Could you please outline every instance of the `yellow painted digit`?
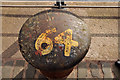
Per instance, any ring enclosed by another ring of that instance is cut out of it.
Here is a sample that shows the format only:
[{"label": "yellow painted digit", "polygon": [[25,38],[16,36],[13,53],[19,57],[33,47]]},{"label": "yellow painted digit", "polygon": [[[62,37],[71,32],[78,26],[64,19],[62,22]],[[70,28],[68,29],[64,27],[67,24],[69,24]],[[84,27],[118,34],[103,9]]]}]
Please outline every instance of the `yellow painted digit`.
[{"label": "yellow painted digit", "polygon": [[55,38],[55,43],[62,44],[66,45],[65,46],[64,54],[65,53],[64,55],[66,56],[70,56],[71,47],[74,46],[78,47],[76,46],[78,46],[78,42],[73,40],[72,39],[72,31],[73,30],[70,29],[66,30],[66,31],[61,33],[56,37]]},{"label": "yellow painted digit", "polygon": [[56,32],[56,28],[51,29],[53,30],[46,30],[46,33],[42,33],[41,36],[40,34],[35,43],[35,47],[38,52],[39,50],[39,54],[40,53],[43,55],[49,54],[51,51],[53,47],[53,45],[52,40],[48,37],[47,36],[47,35],[53,33],[51,32]]}]

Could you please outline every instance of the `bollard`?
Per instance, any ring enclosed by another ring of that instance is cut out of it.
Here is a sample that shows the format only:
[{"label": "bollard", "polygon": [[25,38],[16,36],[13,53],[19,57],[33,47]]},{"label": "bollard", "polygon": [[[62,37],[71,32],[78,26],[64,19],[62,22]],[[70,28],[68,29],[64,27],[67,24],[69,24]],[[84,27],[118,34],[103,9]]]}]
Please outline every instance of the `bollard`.
[{"label": "bollard", "polygon": [[75,65],[77,65],[85,56],[88,51],[90,44],[90,39],[91,41],[89,29],[82,19],[80,19],[80,17],[75,14],[65,10],[57,9],[51,9],[49,10],[43,11],[39,13],[38,13],[32,17],[29,18],[23,25],[20,31],[18,40],[19,42],[20,50],[22,54],[26,61],[36,68],[40,70],[42,74],[49,78],[53,79],[64,78],[68,76],[72,71]]}]

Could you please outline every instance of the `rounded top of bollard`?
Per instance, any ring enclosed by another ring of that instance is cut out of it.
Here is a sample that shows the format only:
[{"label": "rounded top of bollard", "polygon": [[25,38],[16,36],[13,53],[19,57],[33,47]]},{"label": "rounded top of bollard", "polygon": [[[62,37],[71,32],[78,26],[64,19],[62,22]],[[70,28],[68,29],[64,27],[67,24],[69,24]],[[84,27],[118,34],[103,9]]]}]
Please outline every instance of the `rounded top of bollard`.
[{"label": "rounded top of bollard", "polygon": [[20,31],[19,36],[19,42],[20,50],[25,59],[32,65],[36,68],[40,69],[41,70],[50,70],[48,71],[63,70],[68,69],[73,67],[77,64],[83,59],[87,52],[89,48],[90,44],[90,35],[88,27],[86,25],[83,20],[82,20],[76,15],[70,12],[64,10],[56,9],[53,9],[49,10],[43,11],[35,15],[27,20],[23,25]]}]

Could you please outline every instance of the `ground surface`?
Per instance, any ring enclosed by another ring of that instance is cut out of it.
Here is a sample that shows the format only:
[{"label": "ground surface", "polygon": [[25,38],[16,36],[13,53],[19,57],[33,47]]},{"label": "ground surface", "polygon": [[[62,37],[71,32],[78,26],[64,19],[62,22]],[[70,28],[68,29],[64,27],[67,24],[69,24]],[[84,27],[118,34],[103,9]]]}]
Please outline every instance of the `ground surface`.
[{"label": "ground surface", "polygon": [[[70,11],[80,16],[86,23],[90,29],[92,37],[91,41],[91,45],[89,50],[86,56],[82,62],[77,66],[75,68],[72,73],[67,77],[70,78],[116,78],[120,77],[120,71],[114,66],[114,62],[118,59],[118,19],[119,21],[118,12],[119,10],[116,8],[110,9],[112,8],[101,8],[103,9],[97,8],[94,9],[90,8],[84,8],[78,9],[80,8],[74,9],[73,8],[69,9],[68,8],[65,10]],[[2,8],[2,37],[2,63],[3,61],[2,68],[2,77],[5,78],[34,78],[32,77],[39,78],[46,78],[40,74],[39,70],[35,69],[24,60],[19,50],[18,44],[17,39],[18,41],[18,34],[20,29],[23,24],[28,18],[41,11],[49,9],[49,8]],[[96,6],[94,5],[109,6],[118,6],[118,2],[67,2],[68,5],[89,5]],[[55,3],[53,2],[28,2],[30,3],[24,2],[18,2],[20,3],[14,2],[3,2],[3,4],[9,5],[9,4],[13,5],[16,4],[27,5],[31,4],[36,5],[52,5]]]}]

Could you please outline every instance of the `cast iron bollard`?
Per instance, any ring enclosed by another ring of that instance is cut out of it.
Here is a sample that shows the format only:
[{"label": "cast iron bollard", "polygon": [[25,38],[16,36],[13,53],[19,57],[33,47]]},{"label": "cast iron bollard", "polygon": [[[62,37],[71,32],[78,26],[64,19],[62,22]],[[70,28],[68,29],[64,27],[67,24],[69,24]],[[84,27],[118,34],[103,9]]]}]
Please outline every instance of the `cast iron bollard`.
[{"label": "cast iron bollard", "polygon": [[33,66],[41,71],[44,76],[51,78],[63,78],[69,75],[72,70],[73,70],[74,66],[78,64],[85,56],[88,51],[90,44],[90,35],[89,30],[85,23],[76,15],[70,12],[64,10],[56,9],[50,9],[52,10],[47,10],[39,13],[28,19],[23,25],[20,31],[19,36],[19,42],[20,50],[22,54],[28,63],[29,63]]}]

